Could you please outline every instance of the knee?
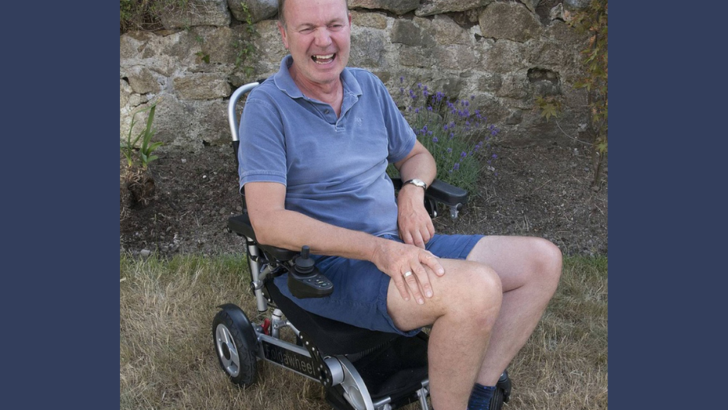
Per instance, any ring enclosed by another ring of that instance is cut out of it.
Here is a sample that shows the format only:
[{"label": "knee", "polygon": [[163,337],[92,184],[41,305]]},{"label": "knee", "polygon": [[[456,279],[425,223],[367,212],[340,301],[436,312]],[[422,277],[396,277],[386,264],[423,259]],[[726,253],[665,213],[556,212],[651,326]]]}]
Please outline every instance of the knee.
[{"label": "knee", "polygon": [[468,318],[482,328],[491,328],[494,324],[500,310],[503,296],[502,284],[499,276],[493,269],[486,265],[482,264],[475,264],[472,268],[472,274],[468,275],[468,279],[464,285],[465,289],[465,295],[462,301]]},{"label": "knee", "polygon": [[560,278],[562,270],[562,254],[559,248],[554,244],[546,239],[538,238],[534,238],[533,249],[533,256],[532,260],[535,265],[533,270],[538,273],[542,280],[551,285],[555,288]]}]

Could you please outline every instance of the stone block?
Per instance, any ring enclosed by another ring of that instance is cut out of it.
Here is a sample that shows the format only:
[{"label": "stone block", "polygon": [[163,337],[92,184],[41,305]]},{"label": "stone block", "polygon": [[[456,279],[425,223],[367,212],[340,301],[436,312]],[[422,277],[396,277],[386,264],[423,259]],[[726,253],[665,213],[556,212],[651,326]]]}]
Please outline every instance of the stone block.
[{"label": "stone block", "polygon": [[486,73],[478,79],[477,86],[479,91],[495,92],[501,88],[502,84],[502,78],[500,74],[494,73]]},{"label": "stone block", "polygon": [[469,33],[449,17],[445,15],[436,15],[432,21],[431,25],[434,30],[436,43],[442,45],[456,44],[467,45],[471,45],[473,37],[470,36]]},{"label": "stone block", "polygon": [[348,7],[351,9],[361,8],[370,9],[379,9],[389,11],[395,14],[401,15],[414,10],[418,7],[420,0],[347,0]]},{"label": "stone block", "polygon": [[524,60],[527,47],[520,43],[508,40],[500,40],[495,42],[489,41],[480,46],[483,50],[481,63],[485,71],[493,73],[507,73],[516,69],[525,68]]},{"label": "stone block", "polygon": [[263,20],[272,18],[277,15],[278,4],[278,0],[226,0],[233,17],[239,21],[246,21],[247,16],[244,12],[241,2],[246,4],[251,18],[252,24]]},{"label": "stone block", "polygon": [[167,29],[172,29],[187,28],[197,26],[211,26],[226,27],[230,25],[231,21],[231,16],[228,7],[227,0],[188,0],[187,6],[182,9],[165,10],[160,17],[163,26]]},{"label": "stone block", "polygon": [[468,46],[454,44],[456,45],[436,46],[434,53],[436,67],[454,70],[460,70],[466,72],[475,69],[477,66],[478,60],[474,54],[472,47]]},{"label": "stone block", "polygon": [[414,13],[418,16],[426,16],[454,12],[458,12],[465,11],[485,6],[493,2],[495,0],[422,0]]},{"label": "stone block", "polygon": [[173,82],[174,88],[178,95],[181,99],[198,100],[207,100],[227,97],[232,93],[226,75],[217,73],[201,73],[199,74],[190,74],[180,77],[174,78]]},{"label": "stone block", "polygon": [[500,89],[496,92],[496,96],[515,99],[527,99],[530,94],[530,83],[527,77],[527,73],[524,71],[517,71],[519,72],[510,73],[503,76],[503,83]]},{"label": "stone block", "polygon": [[526,9],[523,5],[516,3],[497,3],[489,4],[480,14],[479,23],[483,37],[498,39],[507,39],[520,42],[524,42],[539,36],[542,27],[535,15]]},{"label": "stone block", "polygon": [[433,66],[432,52],[432,48],[410,47],[402,47],[399,51],[399,56],[398,60],[399,64],[406,67],[429,68]]},{"label": "stone block", "polygon": [[384,33],[380,31],[368,29],[354,29],[351,38],[350,66],[357,66],[375,68],[379,69],[383,67],[384,63],[385,47],[386,39]]},{"label": "stone block", "polygon": [[391,43],[401,43],[409,46],[432,47],[437,44],[431,34],[410,20],[399,19],[394,22],[391,33]]},{"label": "stone block", "polygon": [[387,18],[385,14],[374,12],[365,12],[351,11],[352,17],[352,25],[355,27],[366,27],[378,29],[382,29],[382,30],[387,28]]},{"label": "stone block", "polygon": [[142,66],[135,66],[133,67],[129,67],[126,71],[126,75],[129,85],[134,92],[140,94],[155,93],[160,91],[161,87],[150,71],[150,70]]}]

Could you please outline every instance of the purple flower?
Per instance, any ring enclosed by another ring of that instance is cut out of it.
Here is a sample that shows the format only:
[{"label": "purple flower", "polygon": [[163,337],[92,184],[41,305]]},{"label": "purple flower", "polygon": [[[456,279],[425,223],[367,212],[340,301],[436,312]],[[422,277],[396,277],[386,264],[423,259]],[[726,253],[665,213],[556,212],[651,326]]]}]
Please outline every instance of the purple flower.
[{"label": "purple flower", "polygon": [[452,148],[448,147],[447,150],[448,153],[451,153],[452,152]]},{"label": "purple flower", "polygon": [[462,157],[460,158],[465,158],[467,155],[467,153],[463,151],[460,156]]},{"label": "purple flower", "polygon": [[475,95],[471,95],[470,98],[472,101],[475,97]]},{"label": "purple flower", "polygon": [[437,143],[439,141],[437,137],[433,137],[432,139],[433,143]]},{"label": "purple flower", "polygon": [[457,171],[458,169],[459,171],[460,163],[455,163],[453,167],[453,170]]},{"label": "purple flower", "polygon": [[422,89],[422,85],[423,84],[419,83],[417,85],[419,89]]},{"label": "purple flower", "polygon": [[492,157],[493,159],[497,159],[499,157],[495,154],[493,154]]},{"label": "purple flower", "polygon": [[451,140],[452,139],[454,138],[454,134],[452,131],[449,136]]},{"label": "purple flower", "polygon": [[429,106],[428,105],[427,110],[431,112],[432,110],[433,112],[432,106]]},{"label": "purple flower", "polygon": [[404,79],[403,75],[402,77],[401,75],[400,77],[399,80],[400,78],[400,83],[403,83]]},{"label": "purple flower", "polygon": [[419,113],[419,108],[416,108],[415,111],[415,113]]},{"label": "purple flower", "polygon": [[443,127],[443,131],[447,131],[448,130],[448,126],[446,123]]}]

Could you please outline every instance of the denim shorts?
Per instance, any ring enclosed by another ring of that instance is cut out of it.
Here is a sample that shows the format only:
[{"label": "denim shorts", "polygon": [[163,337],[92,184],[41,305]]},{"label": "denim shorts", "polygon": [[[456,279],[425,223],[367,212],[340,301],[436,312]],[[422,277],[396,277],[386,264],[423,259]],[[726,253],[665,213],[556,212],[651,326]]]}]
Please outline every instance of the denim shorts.
[{"label": "denim shorts", "polygon": [[[381,272],[373,263],[367,261],[327,256],[314,256],[318,270],[334,283],[334,291],[329,297],[300,299],[292,296],[286,284],[288,273],[275,278],[275,283],[282,293],[303,309],[318,315],[367,329],[412,336],[418,333],[419,329],[404,331],[397,329],[387,311],[387,294],[391,277]],[[483,235],[436,235],[426,245],[427,250],[439,257],[450,259],[465,259]],[[385,234],[384,238],[402,242],[398,236]]]}]

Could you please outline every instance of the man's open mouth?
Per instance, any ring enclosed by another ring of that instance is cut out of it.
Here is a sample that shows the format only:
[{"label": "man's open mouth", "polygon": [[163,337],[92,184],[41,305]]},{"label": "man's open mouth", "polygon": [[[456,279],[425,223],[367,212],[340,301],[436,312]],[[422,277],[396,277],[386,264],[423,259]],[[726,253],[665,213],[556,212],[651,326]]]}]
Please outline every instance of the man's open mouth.
[{"label": "man's open mouth", "polygon": [[312,57],[313,61],[317,64],[327,64],[333,61],[335,57],[336,54],[328,54],[326,55],[312,55]]}]

